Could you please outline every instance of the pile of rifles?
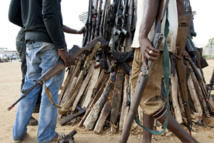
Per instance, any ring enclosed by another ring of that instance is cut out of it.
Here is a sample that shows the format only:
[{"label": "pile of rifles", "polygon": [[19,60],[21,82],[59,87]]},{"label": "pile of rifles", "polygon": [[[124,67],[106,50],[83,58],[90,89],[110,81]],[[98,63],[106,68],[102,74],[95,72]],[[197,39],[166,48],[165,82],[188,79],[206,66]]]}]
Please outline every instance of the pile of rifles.
[{"label": "pile of rifles", "polygon": [[[97,133],[101,133],[105,129],[110,129],[111,133],[121,132],[124,128],[126,119],[130,108],[132,94],[131,87],[131,66],[133,59],[133,55],[134,51],[131,47],[134,35],[136,23],[136,16],[137,0],[89,0],[88,12],[80,15],[80,20],[85,21],[86,27],[83,37],[82,47],[97,38],[103,38],[108,44],[97,43],[92,52],[90,53],[80,55],[72,66],[68,69],[68,73],[60,93],[61,100],[60,105],[63,106],[59,111],[60,117],[60,124],[64,125],[75,120],[77,121],[79,127],[83,127],[87,130],[92,130]],[[202,56],[202,49],[196,48],[191,39],[196,36],[193,23],[193,16],[185,50],[187,52],[186,56],[180,56],[170,53],[170,63],[171,67],[170,82],[170,110],[176,119],[181,124],[191,124],[194,122],[202,125],[203,117],[210,117],[213,112],[214,114],[214,102],[207,89],[203,74],[202,68],[207,67],[207,62]],[[189,0],[184,0],[186,14],[192,14],[191,6]],[[160,95],[165,99],[166,99],[164,91]],[[189,100],[184,102],[183,97]],[[187,113],[187,106],[184,104],[189,104]],[[186,80],[182,80],[184,76]]]}]

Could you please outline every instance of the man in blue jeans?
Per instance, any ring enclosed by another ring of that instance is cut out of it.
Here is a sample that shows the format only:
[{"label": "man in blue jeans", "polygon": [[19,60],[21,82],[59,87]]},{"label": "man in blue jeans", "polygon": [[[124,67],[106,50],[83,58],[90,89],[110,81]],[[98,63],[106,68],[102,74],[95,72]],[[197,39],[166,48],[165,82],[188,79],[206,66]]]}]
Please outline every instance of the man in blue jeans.
[{"label": "man in blue jeans", "polygon": [[[18,33],[16,39],[16,48],[19,54],[19,56],[21,60],[21,65],[22,77],[21,90],[23,86],[25,81],[25,76],[27,71],[26,56],[26,50],[25,35],[24,30],[25,29],[21,28]],[[70,34],[82,34],[84,30],[84,27],[79,30],[76,30],[71,28],[64,25],[63,26],[63,31]],[[38,96],[35,107],[33,113],[39,113],[40,104],[41,100],[41,97],[42,89],[41,89]],[[31,118],[28,124],[29,126],[33,126],[38,125],[38,122],[32,115]]]},{"label": "man in blue jeans", "polygon": [[[71,65],[73,61],[72,57],[67,51],[67,47],[65,41],[64,34],[62,30],[61,2],[60,0],[44,0],[40,1],[30,0],[11,0],[9,11],[9,20],[13,23],[19,26],[24,28],[25,33],[26,49],[27,73],[26,72],[25,82],[23,86],[24,91],[36,83],[34,82],[60,59],[61,57],[64,62],[66,67]],[[44,143],[52,141],[57,141],[63,137],[55,131],[57,119],[57,108],[51,104],[47,97],[47,96],[43,89],[39,115],[39,121],[37,137],[37,141],[40,143]],[[41,87],[36,87],[24,99],[19,102],[15,122],[13,128],[13,142],[19,142],[24,139],[27,131],[27,125],[30,119],[37,100],[39,91]],[[59,102],[58,92],[63,80],[64,70],[63,70],[46,82],[46,85],[50,90],[52,94],[52,99],[57,105]]]},{"label": "man in blue jeans", "polygon": [[[21,90],[24,84],[25,78],[25,77],[27,70],[26,59],[25,54],[26,56],[26,50],[25,35],[24,30],[25,29],[21,28],[18,33],[16,39],[16,48],[19,54],[19,55],[21,62],[22,79],[21,88]],[[37,100],[33,113],[39,113],[39,110],[41,98],[41,89],[38,97]],[[28,124],[28,126],[33,126],[38,125],[38,122],[32,115],[31,118]]]}]

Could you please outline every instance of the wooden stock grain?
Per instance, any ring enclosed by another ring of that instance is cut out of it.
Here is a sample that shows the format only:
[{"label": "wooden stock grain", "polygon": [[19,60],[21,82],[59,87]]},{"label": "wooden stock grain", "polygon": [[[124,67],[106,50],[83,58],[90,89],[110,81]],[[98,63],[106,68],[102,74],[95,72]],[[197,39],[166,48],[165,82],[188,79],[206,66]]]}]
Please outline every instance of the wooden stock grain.
[{"label": "wooden stock grain", "polygon": [[[87,117],[84,123],[82,124],[84,125],[86,130],[92,130],[94,127],[96,121],[100,112],[104,105],[108,97],[108,96],[110,93],[113,86],[113,83],[111,82],[109,82],[105,90],[104,91],[99,99],[94,105],[91,111]],[[110,77],[109,81],[110,81],[111,77]]]},{"label": "wooden stock grain", "polygon": [[118,127],[117,122],[117,118],[118,120],[119,113],[121,106],[122,94],[123,88],[122,84],[123,86],[124,75],[122,71],[119,71],[117,75],[116,74],[116,79],[114,89],[112,104],[111,117],[110,116],[111,127],[111,131],[112,133],[116,133]]},{"label": "wooden stock grain", "polygon": [[102,110],[98,120],[95,126],[94,131],[96,133],[101,133],[106,120],[110,113],[112,108],[111,101],[110,100],[106,101],[106,102]]},{"label": "wooden stock grain", "polygon": [[171,93],[172,97],[171,95],[172,101],[172,105],[174,109],[175,115],[175,117],[178,122],[179,123],[181,123],[179,124],[183,123],[182,115],[181,113],[181,109],[179,105],[178,96],[178,91],[177,93],[178,89],[178,79],[176,70],[175,69],[175,74],[174,78],[172,75],[171,78]]},{"label": "wooden stock grain", "polygon": [[179,16],[178,19],[178,24],[179,24],[178,28],[177,43],[179,48],[178,49],[177,54],[180,58],[181,59],[177,59],[176,64],[177,62],[176,67],[177,69],[179,82],[181,94],[182,100],[183,100],[184,108],[186,115],[189,127],[191,127],[192,122],[190,108],[188,98],[187,80],[186,71],[186,66],[184,65],[184,61],[183,54],[185,51],[186,42],[190,26],[191,22],[191,19],[192,15],[186,15],[182,16]]},{"label": "wooden stock grain", "polygon": [[81,120],[78,125],[80,127],[82,127],[84,122],[91,110],[93,106],[97,101],[100,97],[103,92],[104,90],[105,92],[106,82],[108,81],[109,75],[108,73],[106,76],[104,76],[102,84],[99,89],[94,98],[93,99],[93,100],[90,104],[86,111],[86,112]]},{"label": "wooden stock grain", "polygon": [[121,109],[120,119],[119,126],[119,132],[121,132],[123,128],[124,120],[125,122],[125,117],[126,109],[128,105],[127,104],[128,98],[129,94],[128,96],[129,92],[129,82],[132,82],[130,81],[129,80],[129,75],[126,74],[125,76],[124,83],[123,87],[124,85],[123,92],[122,104]]}]

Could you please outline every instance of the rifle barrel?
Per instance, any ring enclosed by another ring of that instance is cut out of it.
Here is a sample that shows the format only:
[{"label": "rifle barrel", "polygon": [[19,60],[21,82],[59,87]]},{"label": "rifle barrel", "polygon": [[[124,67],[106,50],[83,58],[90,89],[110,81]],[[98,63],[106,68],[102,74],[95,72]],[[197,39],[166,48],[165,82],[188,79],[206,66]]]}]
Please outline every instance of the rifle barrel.
[{"label": "rifle barrel", "polygon": [[6,109],[9,111],[14,107],[15,107],[16,104],[24,98],[25,98],[27,94],[33,90],[36,86],[40,85],[40,84],[38,81],[37,83],[32,86],[32,87],[27,90],[26,89],[26,93],[25,91],[22,96],[15,102],[10,106]]},{"label": "rifle barrel", "polygon": [[148,77],[150,76],[146,75],[142,75],[142,73],[141,73],[138,78],[138,82],[136,83],[138,83],[136,89],[133,101],[133,103],[131,103],[130,111],[129,111],[127,119],[125,125],[126,125],[122,133],[121,140],[120,138],[120,143],[127,143],[128,138],[130,134],[130,132],[131,126],[136,114],[138,106],[139,106],[144,90],[148,81]]}]

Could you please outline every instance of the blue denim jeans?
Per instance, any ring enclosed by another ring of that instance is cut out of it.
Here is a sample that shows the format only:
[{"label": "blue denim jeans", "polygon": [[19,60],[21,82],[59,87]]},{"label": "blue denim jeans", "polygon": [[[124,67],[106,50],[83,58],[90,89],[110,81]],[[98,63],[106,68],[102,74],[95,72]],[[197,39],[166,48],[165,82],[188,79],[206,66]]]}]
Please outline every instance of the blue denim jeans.
[{"label": "blue denim jeans", "polygon": [[[42,42],[29,42],[26,44],[27,50],[26,48],[27,71],[23,88],[24,90],[29,88],[34,85],[36,80],[57,62],[59,58],[59,56],[53,44]],[[53,138],[54,138],[56,134],[55,130],[56,126],[58,112],[56,107],[52,105],[48,99],[43,86],[42,96],[39,114],[39,120],[37,138],[38,143],[44,143],[48,142]],[[16,117],[15,122],[13,128],[13,140],[22,140],[27,132],[27,125],[30,119],[36,103],[38,96],[41,87],[38,86],[32,90],[24,99],[19,102],[17,109]],[[52,94],[52,98],[55,103],[59,104],[58,92],[62,83],[64,75],[64,69],[56,75],[47,81],[46,80],[46,85],[50,90]],[[19,95],[22,96],[22,94]]]}]

